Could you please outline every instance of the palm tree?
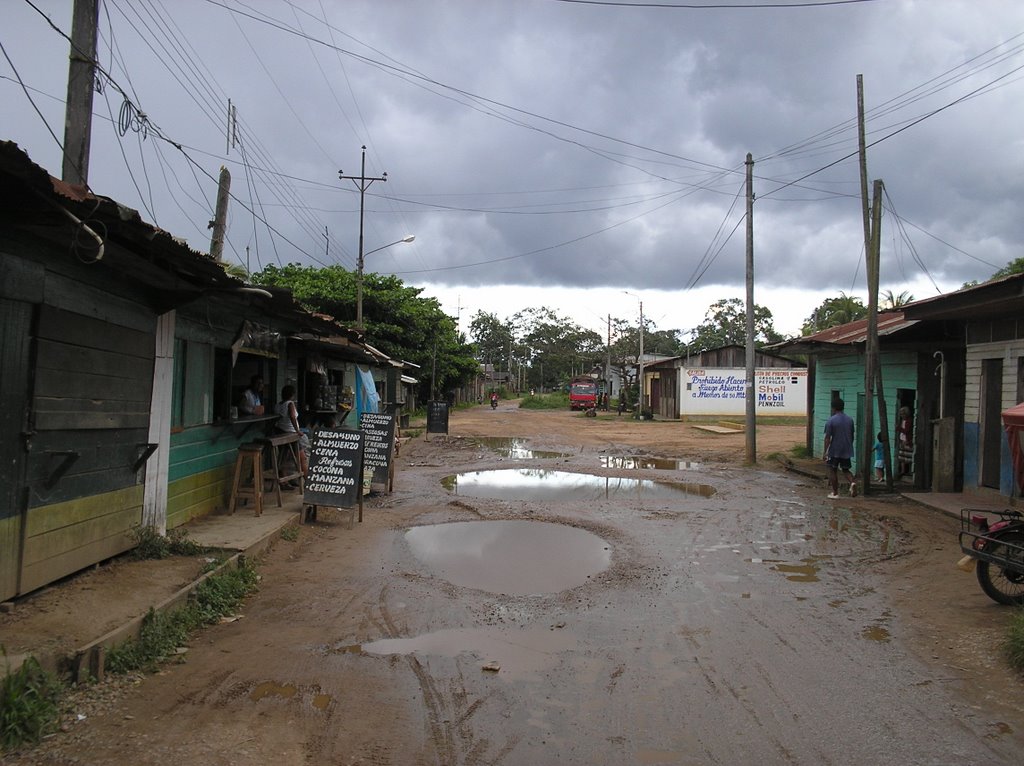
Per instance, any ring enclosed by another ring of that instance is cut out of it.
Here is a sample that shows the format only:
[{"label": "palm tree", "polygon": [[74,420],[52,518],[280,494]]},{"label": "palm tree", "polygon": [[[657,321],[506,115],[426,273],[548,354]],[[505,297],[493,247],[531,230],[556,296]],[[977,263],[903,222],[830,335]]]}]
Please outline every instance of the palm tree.
[{"label": "palm tree", "polygon": [[903,291],[896,295],[890,290],[885,290],[883,293],[882,308],[887,309],[897,309],[915,301],[914,295],[907,291]]}]

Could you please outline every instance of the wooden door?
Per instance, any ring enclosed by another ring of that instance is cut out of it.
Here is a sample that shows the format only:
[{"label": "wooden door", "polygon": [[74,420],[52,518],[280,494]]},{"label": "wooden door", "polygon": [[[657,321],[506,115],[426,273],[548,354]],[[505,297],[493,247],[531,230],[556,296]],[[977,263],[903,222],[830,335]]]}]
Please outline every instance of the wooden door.
[{"label": "wooden door", "polygon": [[1001,358],[982,359],[981,399],[980,404],[980,486],[1000,488],[1001,452],[1002,442],[1004,438],[1001,419],[1003,362]]},{"label": "wooden door", "polygon": [[0,473],[4,477],[0,483],[0,600],[7,599],[19,593],[19,574],[23,548],[24,514],[26,505],[25,488],[25,460],[27,441],[30,437],[28,415],[30,377],[29,372],[33,310],[33,304],[0,298],[0,370]]}]

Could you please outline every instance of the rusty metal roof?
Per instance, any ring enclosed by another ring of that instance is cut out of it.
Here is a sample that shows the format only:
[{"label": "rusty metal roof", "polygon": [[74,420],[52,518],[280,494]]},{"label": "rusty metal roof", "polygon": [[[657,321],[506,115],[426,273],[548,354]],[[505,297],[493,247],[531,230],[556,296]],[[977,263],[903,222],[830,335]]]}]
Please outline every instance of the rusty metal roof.
[{"label": "rusty metal roof", "polygon": [[[829,328],[813,334],[785,341],[766,347],[775,350],[786,351],[792,353],[806,353],[830,347],[850,347],[863,345],[867,342],[868,329],[868,319],[864,318],[855,321]],[[883,337],[894,336],[918,324],[917,320],[907,320],[902,310],[880,312],[877,316],[878,336]]]}]

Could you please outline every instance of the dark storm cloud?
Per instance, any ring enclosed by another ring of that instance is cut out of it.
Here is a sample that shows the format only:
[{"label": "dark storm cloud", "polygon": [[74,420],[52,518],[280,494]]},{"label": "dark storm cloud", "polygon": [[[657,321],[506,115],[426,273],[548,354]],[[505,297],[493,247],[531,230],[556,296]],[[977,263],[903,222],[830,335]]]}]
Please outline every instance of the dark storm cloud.
[{"label": "dark storm cloud", "polygon": [[[759,285],[849,290],[863,280],[859,177],[855,157],[817,174],[813,172],[856,150],[856,75],[863,72],[872,142],[1002,76],[1002,84],[884,140],[869,151],[870,178],[883,178],[910,240],[904,242],[891,210],[883,224],[883,285],[932,278],[948,286],[987,275],[1021,252],[1019,107],[1021,84],[1010,73],[1024,62],[1014,40],[1002,47],[1005,58],[957,82],[963,63],[1024,30],[1024,6],[1009,0],[987,3],[983,14],[972,2],[889,0],[824,8],[699,11],[600,7],[552,2],[415,2],[166,3],[149,19],[127,0],[106,0],[101,29],[101,58],[166,136],[182,143],[210,177],[226,161],[235,177],[229,253],[253,266],[288,261],[355,264],[360,195],[336,173],[359,174],[360,146],[367,144],[367,175],[389,174],[389,181],[369,186],[365,214],[367,252],[414,232],[417,241],[368,256],[368,268],[397,272],[408,281],[471,285],[497,284],[680,290],[695,285],[743,285],[743,159],[748,150],[755,156],[755,249]],[[127,173],[114,130],[98,119],[92,184],[205,250],[213,183],[165,143],[128,134],[124,147],[133,173]],[[29,7],[18,5],[0,36],[51,124],[60,127],[66,45]],[[4,135],[28,149],[35,160],[56,171],[60,154],[6,68]],[[239,109],[244,143],[226,152],[223,114],[228,96]],[[69,28],[70,1],[42,4],[58,27]],[[197,71],[169,73],[177,48],[202,65]],[[272,223],[273,233],[245,208]]]}]

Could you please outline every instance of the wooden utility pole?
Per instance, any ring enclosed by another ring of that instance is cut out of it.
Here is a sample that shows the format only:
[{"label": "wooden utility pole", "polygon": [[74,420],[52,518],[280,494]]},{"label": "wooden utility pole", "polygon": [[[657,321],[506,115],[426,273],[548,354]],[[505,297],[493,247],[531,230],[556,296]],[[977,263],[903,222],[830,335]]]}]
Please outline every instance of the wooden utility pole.
[{"label": "wooden utility pole", "polygon": [[857,74],[857,91],[858,137],[865,261],[869,290],[868,322],[864,352],[864,405],[860,429],[860,439],[855,441],[855,452],[860,470],[862,492],[867,493],[870,487],[872,460],[871,449],[874,441],[871,437],[873,433],[873,390],[875,378],[874,361],[874,343],[877,338],[877,298],[873,305],[870,297],[872,277],[873,252],[874,248],[868,192],[863,84],[863,75]]},{"label": "wooden utility pole", "polygon": [[99,0],[75,0],[73,10],[64,134],[64,152],[62,168],[62,180],[68,183],[87,186],[91,137],[91,121],[96,71],[96,59]]},{"label": "wooden utility pole", "polygon": [[[866,494],[870,487],[874,459],[872,451],[875,440],[874,419],[874,396],[876,380],[881,382],[882,376],[879,355],[877,320],[880,261],[880,229],[882,206],[883,181],[876,179],[873,185],[873,194],[871,216],[871,236],[870,247],[866,257],[866,266],[868,289],[868,315],[865,357],[865,394],[864,421],[861,434],[862,454],[861,474],[863,490]],[[880,401],[884,402],[884,395]]]},{"label": "wooden utility pole", "polygon": [[755,464],[757,459],[756,440],[756,426],[755,343],[753,255],[753,156],[748,152],[745,163],[746,167],[746,351],[745,420],[746,446],[745,462],[749,465]]},{"label": "wooden utility pole", "polygon": [[226,228],[226,221],[229,201],[231,177],[228,169],[222,165],[220,172],[215,214],[214,218],[209,225],[212,230],[210,249],[210,257],[219,262],[223,260],[223,250]]}]

